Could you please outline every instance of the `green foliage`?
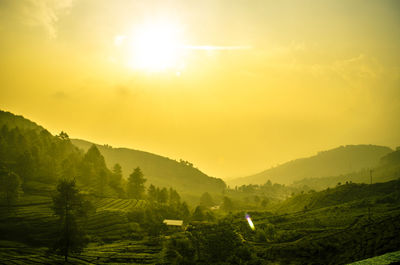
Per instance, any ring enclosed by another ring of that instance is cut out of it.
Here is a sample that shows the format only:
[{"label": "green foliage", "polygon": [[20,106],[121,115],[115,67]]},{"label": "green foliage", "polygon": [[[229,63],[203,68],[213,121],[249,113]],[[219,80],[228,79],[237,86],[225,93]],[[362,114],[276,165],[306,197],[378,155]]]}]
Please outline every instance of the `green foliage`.
[{"label": "green foliage", "polygon": [[168,201],[170,205],[179,205],[181,201],[180,195],[179,195],[177,191],[172,188],[169,188],[168,197]]},{"label": "green foliage", "polygon": [[18,198],[20,186],[20,180],[18,175],[13,172],[9,171],[4,168],[0,168],[0,200],[1,202],[6,204],[9,211],[12,204],[15,203]]},{"label": "green foliage", "polygon": [[38,127],[35,129],[23,127],[22,128],[16,127],[9,128],[5,123],[0,130],[0,162],[9,170],[14,172],[19,175],[24,183],[31,180],[46,182],[55,182],[57,178],[67,171],[71,171],[71,165],[67,161],[73,161],[75,157],[80,157],[80,152],[70,142],[68,138],[54,137],[47,131]]},{"label": "green foliage", "polygon": [[58,135],[54,136],[44,129],[34,123],[19,116],[0,111],[0,164],[9,171],[15,172],[21,178],[22,188],[26,191],[27,183],[34,181],[55,184],[58,178],[64,178],[75,177],[78,182],[88,187],[90,192],[98,196],[123,196],[123,192],[121,182],[122,176],[122,172],[111,173],[107,168],[103,157],[100,153],[97,147],[93,145],[84,155],[72,144],[67,133],[63,131]]},{"label": "green foliage", "polygon": [[[147,182],[160,187],[173,187],[178,190],[196,194],[199,195],[206,191],[219,193],[227,187],[221,179],[211,177],[205,174],[188,162],[180,162],[164,157],[150,153],[137,150],[122,148],[113,148],[109,146],[97,145],[98,148],[105,158],[107,165],[111,168],[115,163],[119,163],[124,168],[140,167],[142,171],[146,173]],[[89,149],[92,143],[83,140],[71,139],[72,143],[85,150]],[[125,173],[124,177],[128,178],[130,173],[131,172],[123,172]]]},{"label": "green foliage", "polygon": [[188,228],[185,237],[179,236],[176,238],[172,238],[170,242],[168,242],[168,254],[167,258],[174,264],[248,264],[253,258],[248,247],[244,242],[241,235],[237,232],[235,227],[225,219],[215,224],[209,223],[199,223]]},{"label": "green foliage", "polygon": [[172,237],[167,243],[166,250],[166,258],[170,263],[180,265],[191,264],[195,264],[196,257],[196,253],[195,248],[192,241],[188,238],[184,236],[180,235]]},{"label": "green foliage", "polygon": [[[317,209],[330,206],[338,205],[350,202],[360,202],[366,198],[370,198],[374,201],[382,202],[383,197],[389,196],[393,198],[398,198],[400,194],[400,181],[398,180],[382,183],[376,183],[371,185],[367,184],[361,184],[349,183],[338,186],[332,189],[329,188],[319,192],[314,192],[299,194],[281,203],[278,209],[285,212],[302,211],[302,210],[307,211],[313,209]],[[392,201],[396,203],[396,200]]]},{"label": "green foliage", "polygon": [[287,184],[307,178],[314,178],[334,176],[345,174],[355,171],[361,170],[365,168],[373,168],[378,164],[381,157],[393,151],[388,147],[372,145],[348,145],[346,146],[342,146],[329,150],[320,152],[316,155],[306,158],[297,159],[269,169],[254,175],[232,181],[231,182],[232,185],[239,185],[247,183],[256,183],[260,184],[265,182],[265,180],[270,179],[275,182],[285,183]]},{"label": "green foliage", "polygon": [[234,205],[232,201],[229,197],[225,196],[224,196],[223,200],[222,207],[221,207],[223,211],[229,212],[233,210],[234,210]]},{"label": "green foliage", "polygon": [[157,187],[157,199],[158,203],[167,203],[168,199],[168,191],[165,187],[161,189],[158,189]]},{"label": "green foliage", "polygon": [[70,253],[79,253],[87,243],[84,232],[77,222],[79,218],[85,217],[90,209],[90,203],[84,200],[76,186],[75,180],[62,179],[57,186],[57,191],[53,197],[53,213],[59,217],[59,223],[60,227],[58,233],[58,237],[53,248],[57,253],[64,255],[66,262]]},{"label": "green foliage", "polygon": [[145,188],[144,184],[146,181],[142,172],[138,166],[130,175],[128,180],[127,193],[128,197],[130,198],[139,199],[143,199],[144,197]]},{"label": "green foliage", "polygon": [[152,203],[157,201],[157,191],[156,187],[152,184],[151,184],[148,189],[147,195],[147,199]]},{"label": "green foliage", "polygon": [[100,196],[105,196],[106,188],[108,184],[111,173],[106,166],[104,158],[100,153],[98,149],[95,145],[92,145],[86,153],[83,158],[81,163],[80,172],[80,180],[85,184],[94,187],[94,192]]},{"label": "green foliage", "polygon": [[176,190],[170,188],[170,189],[155,187],[151,185],[148,190],[148,195],[149,201],[143,207],[139,208],[136,207],[132,209],[127,213],[128,219],[132,222],[138,223],[143,230],[150,236],[158,236],[166,231],[166,227],[162,220],[167,219],[175,219],[187,221],[190,216],[190,212],[186,203],[180,201],[180,197]]},{"label": "green foliage", "polygon": [[211,207],[215,205],[213,200],[211,196],[208,192],[204,192],[200,198],[200,205],[207,208],[207,207]]},{"label": "green foliage", "polygon": [[192,218],[190,218],[194,221],[203,221],[205,220],[205,216],[202,206],[197,206],[194,211],[192,215]]},{"label": "green foliage", "polygon": [[124,191],[122,187],[122,170],[121,166],[117,163],[116,163],[113,168],[112,174],[110,175],[110,179],[109,183],[110,187],[114,189],[120,198],[124,196]]}]

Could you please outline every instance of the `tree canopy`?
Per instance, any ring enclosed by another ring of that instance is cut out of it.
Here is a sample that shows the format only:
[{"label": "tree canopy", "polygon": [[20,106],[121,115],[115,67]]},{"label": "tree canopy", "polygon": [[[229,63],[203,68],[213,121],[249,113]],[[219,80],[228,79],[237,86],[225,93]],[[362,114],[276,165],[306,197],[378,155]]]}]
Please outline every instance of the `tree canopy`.
[{"label": "tree canopy", "polygon": [[59,217],[59,225],[58,236],[53,248],[58,253],[64,255],[66,262],[70,253],[80,253],[87,242],[84,231],[80,226],[78,220],[86,216],[91,207],[89,202],[85,200],[77,188],[75,180],[67,179],[61,179],[58,184],[56,192],[53,197],[53,210],[55,215]]}]

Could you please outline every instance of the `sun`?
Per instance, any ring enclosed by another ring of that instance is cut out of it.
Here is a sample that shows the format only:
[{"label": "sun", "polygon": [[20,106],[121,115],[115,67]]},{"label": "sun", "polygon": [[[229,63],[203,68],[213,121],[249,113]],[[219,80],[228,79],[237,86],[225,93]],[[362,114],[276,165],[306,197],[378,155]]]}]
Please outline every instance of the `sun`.
[{"label": "sun", "polygon": [[153,23],[151,24],[146,24],[138,26],[134,32],[133,37],[130,43],[130,54],[129,63],[130,67],[150,71],[163,71],[169,69],[178,69],[180,66],[182,58],[182,48],[183,46],[181,36],[181,31],[178,25],[170,23]]}]

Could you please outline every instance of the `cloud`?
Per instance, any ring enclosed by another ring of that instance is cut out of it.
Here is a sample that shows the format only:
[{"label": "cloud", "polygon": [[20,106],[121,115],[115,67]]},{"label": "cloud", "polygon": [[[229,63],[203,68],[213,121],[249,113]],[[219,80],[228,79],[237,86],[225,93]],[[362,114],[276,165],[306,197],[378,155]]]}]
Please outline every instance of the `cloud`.
[{"label": "cloud", "polygon": [[200,46],[184,46],[185,49],[198,50],[204,50],[208,51],[213,50],[243,50],[252,49],[252,46],[221,46],[207,45],[204,45]]},{"label": "cloud", "polygon": [[379,79],[383,75],[387,69],[374,56],[361,53],[353,55],[349,58],[344,58],[333,60],[326,60],[327,54],[316,44],[296,43],[292,43],[286,46],[274,47],[269,51],[261,53],[261,58],[268,58],[268,66],[274,69],[279,69],[285,71],[295,72],[309,74],[320,77],[327,76],[338,76],[347,81]]},{"label": "cloud", "polygon": [[50,38],[57,38],[57,23],[60,17],[68,13],[73,5],[74,0],[9,0],[5,0],[0,4],[1,11],[6,11],[3,13],[9,13],[6,15],[12,16],[18,20],[22,23],[26,25],[34,27],[39,26],[43,28],[48,34]]},{"label": "cloud", "polygon": [[69,97],[68,94],[63,91],[58,91],[54,93],[51,96],[56,99],[59,100],[63,100],[68,98]]}]

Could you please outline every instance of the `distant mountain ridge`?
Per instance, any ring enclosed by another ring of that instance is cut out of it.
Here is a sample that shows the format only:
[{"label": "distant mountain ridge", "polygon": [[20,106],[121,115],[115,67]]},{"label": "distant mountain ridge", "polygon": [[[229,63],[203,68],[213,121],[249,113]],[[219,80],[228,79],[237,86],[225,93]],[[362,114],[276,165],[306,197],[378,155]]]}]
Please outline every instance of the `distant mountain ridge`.
[{"label": "distant mountain ridge", "polygon": [[[140,167],[147,178],[147,182],[157,186],[166,187],[172,186],[179,191],[205,191],[220,192],[225,188],[225,184],[221,179],[217,178],[211,177],[202,172],[198,169],[193,167],[189,162],[183,161],[179,162],[166,157],[143,151],[125,148],[116,148],[106,145],[100,145],[96,144],[100,152],[104,157],[109,168],[112,168],[115,163],[119,163],[122,166],[123,176],[127,178],[132,172],[135,167]],[[93,143],[84,140],[76,139],[71,139],[71,142],[76,146],[86,151]]]},{"label": "distant mountain ridge", "polygon": [[319,152],[318,154],[310,157],[293,160],[276,167],[271,168],[257,174],[228,181],[228,184],[232,186],[247,184],[262,184],[269,180],[273,182],[284,184],[290,184],[296,181],[307,178],[317,178],[335,176],[358,171],[362,169],[376,167],[382,157],[393,151],[390,147],[371,145],[348,145],[325,151]]}]

